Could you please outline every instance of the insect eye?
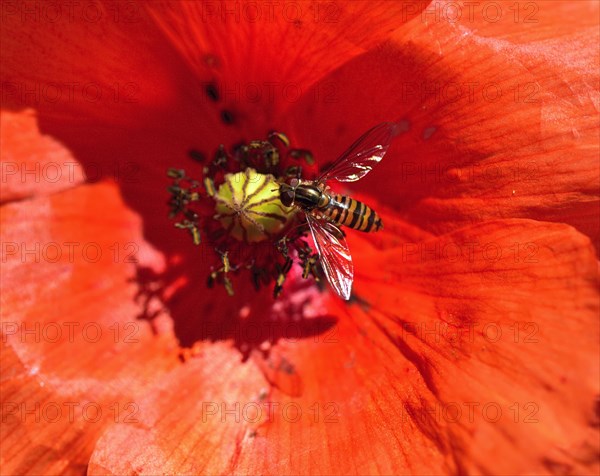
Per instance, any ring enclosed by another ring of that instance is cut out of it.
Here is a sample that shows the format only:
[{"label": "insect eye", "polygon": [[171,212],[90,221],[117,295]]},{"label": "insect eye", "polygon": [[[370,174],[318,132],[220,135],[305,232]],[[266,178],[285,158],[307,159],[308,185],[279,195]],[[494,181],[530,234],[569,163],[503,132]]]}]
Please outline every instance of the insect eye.
[{"label": "insect eye", "polygon": [[283,205],[287,207],[292,206],[295,196],[293,189],[285,189],[280,192],[280,199]]}]

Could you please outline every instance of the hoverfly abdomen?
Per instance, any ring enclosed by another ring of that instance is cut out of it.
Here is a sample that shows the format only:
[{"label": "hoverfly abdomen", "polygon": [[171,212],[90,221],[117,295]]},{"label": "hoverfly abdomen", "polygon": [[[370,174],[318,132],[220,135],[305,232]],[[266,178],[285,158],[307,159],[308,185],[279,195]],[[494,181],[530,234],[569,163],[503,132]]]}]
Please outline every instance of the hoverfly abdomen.
[{"label": "hoverfly abdomen", "polygon": [[373,209],[359,201],[344,195],[338,194],[331,196],[329,203],[320,211],[335,223],[344,226],[361,231],[368,232],[377,231],[381,229],[383,225],[379,217]]}]

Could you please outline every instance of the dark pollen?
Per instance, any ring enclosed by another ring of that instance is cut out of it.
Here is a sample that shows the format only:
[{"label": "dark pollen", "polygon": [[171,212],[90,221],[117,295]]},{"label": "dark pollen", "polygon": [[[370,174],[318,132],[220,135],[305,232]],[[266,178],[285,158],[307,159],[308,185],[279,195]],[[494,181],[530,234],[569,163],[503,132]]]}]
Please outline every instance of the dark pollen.
[{"label": "dark pollen", "polygon": [[234,123],[234,116],[232,112],[228,110],[224,110],[222,111],[221,112],[221,119],[225,124],[230,125]]},{"label": "dark pollen", "polygon": [[201,152],[197,150],[193,149],[192,149],[188,151],[188,153],[189,157],[194,160],[198,162],[203,163],[206,161],[206,155]]},{"label": "dark pollen", "polygon": [[210,83],[205,86],[205,91],[208,98],[214,102],[218,102],[220,98],[220,96],[217,87],[215,83]]}]

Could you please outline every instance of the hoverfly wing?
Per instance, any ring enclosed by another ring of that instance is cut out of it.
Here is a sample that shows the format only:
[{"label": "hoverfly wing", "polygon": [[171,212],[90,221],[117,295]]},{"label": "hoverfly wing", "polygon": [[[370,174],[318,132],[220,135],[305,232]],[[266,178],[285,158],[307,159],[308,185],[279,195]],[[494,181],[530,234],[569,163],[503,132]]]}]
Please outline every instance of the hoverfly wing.
[{"label": "hoverfly wing", "polygon": [[306,216],[309,227],[320,257],[320,261],[325,274],[328,281],[337,294],[345,300],[349,300],[352,287],[354,273],[352,260],[348,246],[342,232],[333,224],[326,220],[317,218],[307,212]]},{"label": "hoverfly wing", "polygon": [[351,182],[359,180],[372,170],[375,165],[380,162],[386,153],[394,137],[399,134],[404,126],[402,123],[385,122],[374,127],[364,134],[353,144],[330,166],[325,170],[317,180],[319,182],[325,182],[332,179],[342,182]]}]

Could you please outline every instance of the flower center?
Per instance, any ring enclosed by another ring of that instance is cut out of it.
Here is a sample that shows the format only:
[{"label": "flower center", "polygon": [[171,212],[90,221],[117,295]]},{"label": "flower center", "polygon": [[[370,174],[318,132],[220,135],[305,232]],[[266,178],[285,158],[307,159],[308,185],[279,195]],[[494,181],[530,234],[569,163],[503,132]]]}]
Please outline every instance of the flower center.
[{"label": "flower center", "polygon": [[254,168],[248,168],[244,171],[233,174],[226,174],[224,183],[220,185],[215,195],[217,218],[221,224],[235,239],[251,243],[259,242],[270,238],[281,232],[289,222],[294,213],[293,209],[282,204],[279,198],[279,185],[274,176],[257,173]]},{"label": "flower center", "polygon": [[187,176],[185,170],[169,169],[168,176],[174,180],[170,188],[170,217],[179,219],[174,226],[187,230],[196,245],[211,246],[214,250],[215,263],[208,279],[209,288],[216,283],[222,284],[230,295],[234,293],[232,277],[248,272],[252,283],[256,289],[274,282],[274,295],[278,296],[282,289],[286,278],[294,263],[302,268],[301,276],[305,279],[312,277],[318,280],[321,275],[318,257],[306,240],[308,228],[295,207],[284,206],[280,199],[280,184],[292,177],[299,177],[302,171],[300,164],[306,166],[304,172],[310,175],[314,164],[311,152],[300,149],[290,149],[287,137],[279,133],[271,133],[267,141],[253,141],[237,147],[232,153],[228,153],[223,146],[219,147],[212,161],[207,162],[202,154],[196,151],[189,152],[191,157],[204,163],[202,180],[195,180]]}]

